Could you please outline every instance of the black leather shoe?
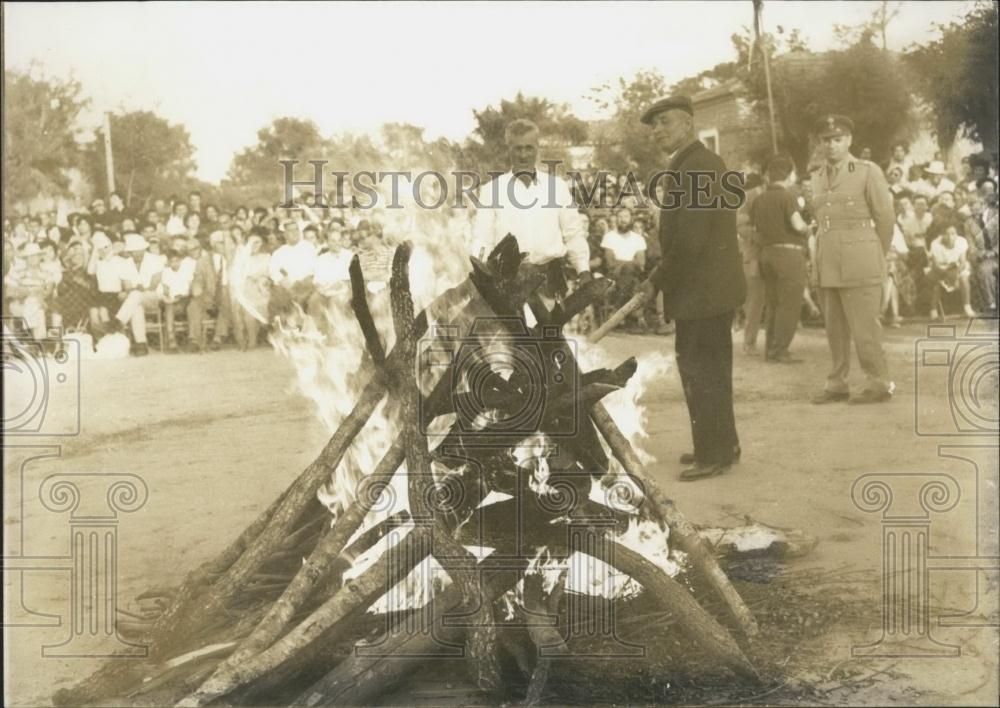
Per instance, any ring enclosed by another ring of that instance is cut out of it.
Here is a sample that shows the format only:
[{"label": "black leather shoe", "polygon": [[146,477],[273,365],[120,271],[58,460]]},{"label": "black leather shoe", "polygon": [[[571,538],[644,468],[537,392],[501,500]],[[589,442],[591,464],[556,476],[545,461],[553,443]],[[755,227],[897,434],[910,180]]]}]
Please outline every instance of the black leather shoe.
[{"label": "black leather shoe", "polygon": [[[682,453],[679,458],[680,465],[695,465],[696,461],[693,453]],[[738,463],[741,458],[741,447],[738,445],[734,448],[733,463]]]},{"label": "black leather shoe", "polygon": [[866,389],[857,395],[850,398],[848,403],[854,405],[878,403],[889,401],[893,395],[888,391],[882,390]]},{"label": "black leather shoe", "polygon": [[849,392],[834,392],[825,390],[812,396],[810,401],[814,404],[819,405],[835,402],[841,402],[849,400]]},{"label": "black leather shoe", "polygon": [[730,465],[718,464],[713,465],[697,465],[684,470],[680,474],[680,481],[691,481],[723,474],[730,468]]},{"label": "black leather shoe", "polygon": [[144,342],[135,344],[132,352],[134,356],[144,356],[148,355],[148,347]]}]

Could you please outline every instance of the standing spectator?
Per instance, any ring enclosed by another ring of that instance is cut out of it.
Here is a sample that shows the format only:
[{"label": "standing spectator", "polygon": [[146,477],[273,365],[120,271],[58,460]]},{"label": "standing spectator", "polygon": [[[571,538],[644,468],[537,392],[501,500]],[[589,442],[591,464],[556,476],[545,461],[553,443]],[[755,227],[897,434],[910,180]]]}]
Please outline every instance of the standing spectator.
[{"label": "standing spectator", "polygon": [[[827,162],[812,176],[813,212],[820,229],[817,239],[817,266],[832,366],[823,391],[811,398],[814,404],[848,400],[855,404],[871,404],[890,400],[893,390],[882,345],[882,332],[879,320],[882,289],[885,277],[885,253],[890,246],[894,219],[892,198],[881,169],[872,163],[856,160],[850,153],[854,122],[845,116],[829,115],[819,122],[817,136],[822,142]],[[852,339],[867,382],[860,394],[849,397],[848,377],[850,366]]]},{"label": "standing spectator", "polygon": [[795,181],[794,166],[790,159],[779,156],[772,159],[767,169],[768,183],[767,190],[756,198],[750,208],[750,217],[761,244],[760,267],[765,290],[766,326],[765,361],[782,364],[795,363],[802,361],[790,355],[789,349],[797,328],[802,308],[803,292],[807,285],[806,268],[806,238],[807,226],[799,211],[798,199],[788,188]]},{"label": "standing spectator", "polygon": [[[606,233],[601,242],[608,274],[615,282],[615,291],[612,299],[616,310],[629,300],[643,278],[646,262],[646,239],[632,229],[632,213],[627,207],[620,207],[615,215],[616,228]],[[637,315],[630,315],[630,320]]]},{"label": "standing spectator", "polygon": [[893,238],[889,249],[886,254],[887,270],[886,280],[883,289],[883,299],[882,306],[883,318],[888,310],[889,315],[887,325],[895,329],[901,326],[900,308],[901,292],[908,273],[906,262],[908,248],[898,223],[893,224]]},{"label": "standing spectator", "polygon": [[232,303],[229,284],[229,268],[232,256],[233,248],[231,244],[227,244],[227,233],[217,230],[210,235],[210,242],[212,265],[216,280],[215,297],[216,325],[212,342],[209,346],[214,350],[220,349],[228,335],[232,317]]},{"label": "standing spectator", "polygon": [[763,314],[765,294],[760,265],[760,255],[761,247],[758,234],[750,217],[750,207],[755,200],[764,190],[763,182],[758,174],[750,174],[745,184],[746,198],[737,213],[737,225],[743,270],[747,285],[747,297],[743,306],[744,316],[743,353],[752,356],[757,356],[756,340]]},{"label": "standing spectator", "polygon": [[511,170],[493,179],[480,190],[480,201],[484,206],[495,207],[478,209],[473,227],[472,255],[484,260],[497,244],[510,233],[516,238],[521,252],[525,254],[525,266],[546,273],[547,281],[538,289],[544,300],[553,300],[564,295],[567,290],[563,265],[568,263],[581,284],[591,278],[589,247],[568,184],[561,177],[538,169],[539,143],[539,128],[529,120],[518,119],[505,126],[505,138]]},{"label": "standing spectator", "polygon": [[242,342],[243,350],[252,349],[257,346],[260,324],[267,322],[270,294],[269,263],[271,256],[264,249],[264,230],[260,227],[254,227],[247,238],[246,244],[238,249],[234,263],[232,284],[239,307],[235,309],[234,317],[239,319],[245,332]]},{"label": "standing spectator", "polygon": [[188,207],[190,212],[198,214],[200,217],[202,210],[201,202],[202,198],[200,192],[196,191],[191,191],[188,196]]},{"label": "standing spectator", "polygon": [[931,318],[944,320],[942,302],[942,295],[960,290],[964,314],[971,318],[976,316],[970,305],[970,277],[971,271],[968,259],[969,242],[959,234],[956,225],[950,225],[945,229],[944,233],[933,241],[930,248],[930,280],[935,284],[934,297],[932,303]]},{"label": "standing spectator", "polygon": [[[681,480],[693,480],[724,473],[741,457],[733,407],[731,326],[735,309],[743,303],[746,291],[738,245],[735,211],[718,202],[711,208],[698,208],[705,200],[696,197],[696,190],[710,201],[722,199],[720,180],[727,169],[722,159],[698,140],[690,98],[681,96],[657,101],[642,117],[642,123],[651,126],[658,146],[664,155],[670,155],[669,168],[677,173],[676,188],[679,193],[679,208],[661,211],[660,220],[661,263],[641,288],[650,297],[659,289],[664,295],[664,317],[676,321],[675,349],[692,430],[694,452],[682,457],[682,463],[694,465],[681,473]],[[708,173],[708,195],[701,189]]]},{"label": "standing spectator", "polygon": [[193,353],[204,353],[206,349],[204,323],[209,310],[216,302],[217,277],[211,254],[204,252],[200,240],[192,238],[188,242],[187,250],[189,258],[194,262],[191,279],[190,296],[187,309],[189,336],[188,350]]}]

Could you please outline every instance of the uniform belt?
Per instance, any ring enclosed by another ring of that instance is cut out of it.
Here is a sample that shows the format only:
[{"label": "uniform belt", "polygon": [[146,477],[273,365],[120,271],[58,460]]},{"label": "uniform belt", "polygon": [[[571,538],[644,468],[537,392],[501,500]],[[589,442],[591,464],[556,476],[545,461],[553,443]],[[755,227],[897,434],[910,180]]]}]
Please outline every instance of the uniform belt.
[{"label": "uniform belt", "polygon": [[800,250],[804,250],[804,246],[800,244],[786,243],[778,243],[774,244],[766,244],[765,247],[770,248],[780,248]]},{"label": "uniform belt", "polygon": [[837,229],[864,228],[874,227],[874,222],[872,218],[854,219],[836,219],[824,218],[822,224],[826,230]]}]

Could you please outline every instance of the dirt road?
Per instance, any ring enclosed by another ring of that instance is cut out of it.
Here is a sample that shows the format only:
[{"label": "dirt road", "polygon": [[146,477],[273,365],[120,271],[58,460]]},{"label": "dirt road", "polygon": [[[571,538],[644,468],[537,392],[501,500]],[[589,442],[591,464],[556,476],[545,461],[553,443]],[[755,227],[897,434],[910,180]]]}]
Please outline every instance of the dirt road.
[{"label": "dirt road", "polygon": [[[805,364],[779,367],[736,353],[735,369],[736,410],[744,460],[727,475],[687,484],[677,482],[677,455],[690,447],[689,423],[675,370],[649,388],[645,400],[650,409],[649,449],[660,461],[650,469],[692,520],[703,525],[738,525],[746,518],[807,531],[820,539],[814,553],[789,565],[788,573],[859,571],[869,581],[851,586],[871,608],[864,617],[848,618],[802,646],[818,657],[789,680],[823,687],[822,703],[995,704],[997,692],[997,530],[996,363],[987,356],[985,376],[955,368],[963,361],[974,368],[984,340],[917,345],[926,328],[915,325],[888,333],[887,351],[898,392],[890,404],[810,406],[807,395],[822,386],[828,356],[821,330],[805,330],[795,344]],[[5,704],[15,706],[46,705],[52,692],[93,671],[101,659],[57,656],[75,652],[70,637],[70,527],[87,515],[116,530],[120,607],[151,586],[177,585],[185,573],[220,550],[314,458],[327,437],[306,399],[294,391],[290,366],[268,349],[244,355],[235,352],[82,363],[79,409],[81,433],[71,436],[8,436],[5,443],[4,490]],[[851,648],[880,640],[882,548],[919,560],[921,546],[901,546],[903,537],[928,539],[927,603],[914,602],[910,634],[886,634],[901,641],[868,651],[891,656],[852,657]],[[656,349],[672,354],[672,338],[625,336],[606,339],[606,347],[620,358]],[[74,414],[72,393],[55,390],[46,426],[64,429]],[[73,475],[81,494],[76,512],[60,502],[51,475]],[[114,479],[129,481],[146,500],[112,500],[105,490]],[[957,388],[978,391],[979,398],[962,399],[954,417],[956,395],[949,396],[949,370]],[[941,354],[923,354],[927,347],[960,352],[940,366]],[[962,427],[977,431],[993,434],[954,435]],[[869,680],[841,681],[846,674]]]}]

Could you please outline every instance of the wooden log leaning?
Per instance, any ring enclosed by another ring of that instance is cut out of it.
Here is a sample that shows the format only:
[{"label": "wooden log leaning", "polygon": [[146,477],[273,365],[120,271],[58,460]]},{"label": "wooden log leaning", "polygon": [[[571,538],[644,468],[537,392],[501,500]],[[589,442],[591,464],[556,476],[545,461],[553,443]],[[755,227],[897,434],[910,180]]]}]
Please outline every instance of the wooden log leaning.
[{"label": "wooden log leaning", "polygon": [[409,533],[387,557],[375,563],[357,578],[346,582],[336,593],[305,620],[269,648],[237,664],[227,666],[225,671],[218,671],[177,706],[203,706],[273,671],[280,670],[280,666],[353,612],[365,608],[406,576],[427,555],[430,548],[430,538],[427,530],[418,527]]},{"label": "wooden log leaning", "polygon": [[491,691],[498,690],[501,684],[499,665],[496,653],[497,638],[490,605],[482,600],[484,595],[476,559],[454,539],[439,513],[427,502],[432,486],[431,461],[426,438],[421,432],[418,405],[420,395],[415,376],[416,339],[413,322],[413,306],[408,275],[408,267],[411,248],[408,242],[398,247],[394,256],[390,281],[390,294],[397,347],[403,356],[400,364],[391,374],[401,405],[402,436],[406,452],[410,512],[414,519],[426,519],[432,523],[432,553],[462,592],[463,602],[469,611],[466,645],[474,679],[480,688]]},{"label": "wooden log leaning", "polygon": [[651,513],[670,528],[670,538],[680,550],[687,553],[692,564],[704,580],[719,596],[731,617],[747,638],[752,638],[759,632],[756,620],[696,530],[648,474],[628,440],[620,431],[603,404],[597,403],[589,411],[592,420],[627,473],[637,481],[652,506]]}]

